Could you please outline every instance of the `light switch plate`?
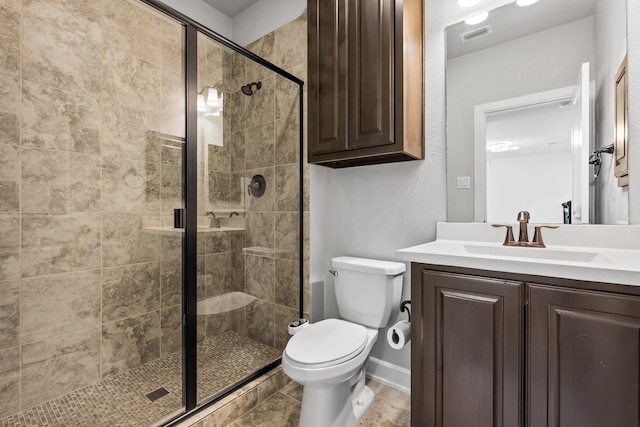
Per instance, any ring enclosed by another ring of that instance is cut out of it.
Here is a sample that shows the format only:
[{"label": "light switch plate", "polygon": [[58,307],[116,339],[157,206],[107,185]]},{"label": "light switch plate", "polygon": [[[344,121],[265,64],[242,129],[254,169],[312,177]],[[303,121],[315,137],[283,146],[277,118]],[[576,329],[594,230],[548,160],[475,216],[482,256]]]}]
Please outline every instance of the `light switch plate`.
[{"label": "light switch plate", "polygon": [[471,188],[470,181],[470,176],[461,176],[457,177],[457,188],[460,189],[467,189]]}]

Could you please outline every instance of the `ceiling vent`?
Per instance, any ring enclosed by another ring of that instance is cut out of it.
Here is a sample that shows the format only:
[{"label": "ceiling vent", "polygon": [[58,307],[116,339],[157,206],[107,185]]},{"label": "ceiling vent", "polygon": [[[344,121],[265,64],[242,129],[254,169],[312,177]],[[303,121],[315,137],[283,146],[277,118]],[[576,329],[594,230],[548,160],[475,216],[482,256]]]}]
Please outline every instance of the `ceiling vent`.
[{"label": "ceiling vent", "polygon": [[458,34],[461,40],[463,44],[471,40],[487,35],[492,33],[492,29],[490,25],[485,25],[487,26],[480,27],[464,33]]}]

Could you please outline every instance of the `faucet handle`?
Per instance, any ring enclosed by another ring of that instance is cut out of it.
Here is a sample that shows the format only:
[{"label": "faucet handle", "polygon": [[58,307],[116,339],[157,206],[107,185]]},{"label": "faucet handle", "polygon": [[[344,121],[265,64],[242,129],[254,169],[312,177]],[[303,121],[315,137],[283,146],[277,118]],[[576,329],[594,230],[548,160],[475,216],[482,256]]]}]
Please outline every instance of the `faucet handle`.
[{"label": "faucet handle", "polygon": [[544,243],[542,236],[541,231],[542,228],[546,228],[555,229],[560,227],[556,225],[540,225],[534,227],[535,231],[534,232],[534,236],[532,242],[533,246],[545,248],[546,246]]},{"label": "faucet handle", "polygon": [[503,227],[507,228],[505,238],[503,245],[510,245],[514,243],[515,241],[513,233],[513,228],[511,225],[505,224],[492,224],[492,227],[499,228],[499,227]]}]

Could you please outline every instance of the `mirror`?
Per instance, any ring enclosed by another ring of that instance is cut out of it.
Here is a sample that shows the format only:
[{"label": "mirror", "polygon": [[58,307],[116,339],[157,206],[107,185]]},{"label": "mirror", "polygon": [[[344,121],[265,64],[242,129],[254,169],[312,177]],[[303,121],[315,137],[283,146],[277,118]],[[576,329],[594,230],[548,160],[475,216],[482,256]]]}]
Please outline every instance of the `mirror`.
[{"label": "mirror", "polygon": [[[541,0],[531,6],[521,7],[513,3],[492,10],[484,22],[472,25],[461,22],[446,28],[447,48],[446,75],[447,107],[447,186],[448,220],[452,222],[485,221],[489,222],[514,221],[519,210],[530,210],[532,222],[628,224],[628,187],[619,187],[615,172],[615,156],[604,149],[615,141],[615,75],[626,54],[626,0]],[[593,178],[594,167],[588,163],[594,150],[600,150],[599,177]]]}]

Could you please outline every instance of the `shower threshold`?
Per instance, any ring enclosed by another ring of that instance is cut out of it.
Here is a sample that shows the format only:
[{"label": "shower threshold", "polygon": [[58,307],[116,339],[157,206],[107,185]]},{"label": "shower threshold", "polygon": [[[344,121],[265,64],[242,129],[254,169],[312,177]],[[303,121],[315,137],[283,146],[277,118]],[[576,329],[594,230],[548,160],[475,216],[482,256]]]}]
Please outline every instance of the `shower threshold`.
[{"label": "shower threshold", "polygon": [[[105,427],[124,426],[149,426],[160,425],[183,412],[182,397],[182,352],[176,352],[125,372],[28,409],[0,420],[0,427],[49,426]],[[220,335],[208,338],[198,344],[198,401],[202,401],[252,374],[280,357],[280,351],[232,331],[228,331]],[[163,387],[168,393],[152,401],[146,396]]]}]

